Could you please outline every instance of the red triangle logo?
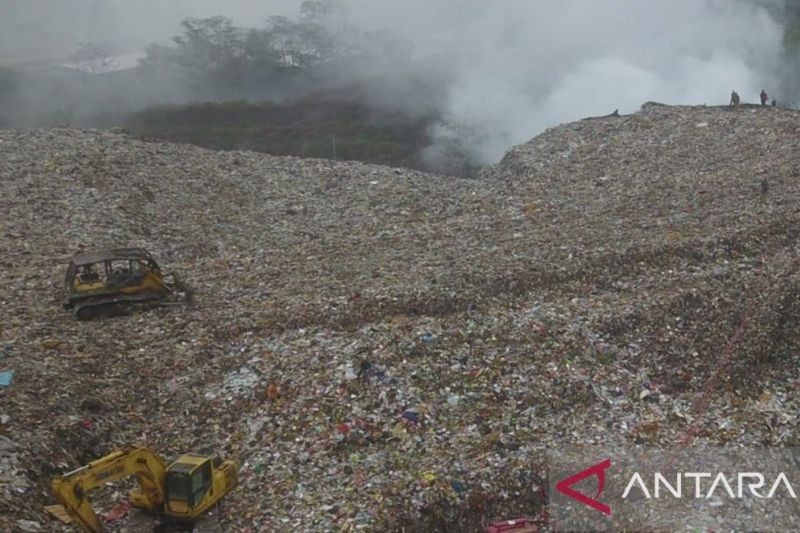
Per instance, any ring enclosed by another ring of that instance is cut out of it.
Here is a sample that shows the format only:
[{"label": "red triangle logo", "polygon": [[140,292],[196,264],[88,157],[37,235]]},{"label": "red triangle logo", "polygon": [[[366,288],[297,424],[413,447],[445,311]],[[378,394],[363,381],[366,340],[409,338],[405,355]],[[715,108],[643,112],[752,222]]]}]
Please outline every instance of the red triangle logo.
[{"label": "red triangle logo", "polygon": [[[573,499],[607,515],[611,515],[611,508],[597,500],[602,494],[605,484],[605,470],[611,466],[611,460],[607,459],[603,461],[561,481],[556,484],[556,490]],[[573,489],[572,486],[584,479],[597,475],[598,481],[598,490],[594,499]]]}]

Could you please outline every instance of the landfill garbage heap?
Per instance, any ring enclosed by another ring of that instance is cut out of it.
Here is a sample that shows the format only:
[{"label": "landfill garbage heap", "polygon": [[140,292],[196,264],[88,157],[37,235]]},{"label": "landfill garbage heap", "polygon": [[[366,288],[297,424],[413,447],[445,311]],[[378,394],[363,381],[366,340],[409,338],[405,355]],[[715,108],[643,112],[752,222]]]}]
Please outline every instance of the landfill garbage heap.
[{"label": "landfill garbage heap", "polygon": [[[240,486],[224,499],[220,518],[227,531],[417,530],[479,531],[486,523],[541,512],[545,452],[565,444],[798,446],[798,285],[797,238],[800,198],[800,123],[797,112],[776,108],[675,107],[647,104],[636,114],[588,119],[553,128],[510,152],[475,180],[356,163],[210,151],[187,145],[139,142],[116,131],[0,130],[0,285],[0,529],[15,531],[73,530],[43,509],[53,502],[49,479],[126,445],[146,446],[165,457],[201,444],[240,463]],[[60,307],[58,298],[67,260],[80,249],[143,246],[196,290],[192,307],[161,309],[84,324]],[[124,530],[126,489],[110,487],[102,497],[110,530]]]}]

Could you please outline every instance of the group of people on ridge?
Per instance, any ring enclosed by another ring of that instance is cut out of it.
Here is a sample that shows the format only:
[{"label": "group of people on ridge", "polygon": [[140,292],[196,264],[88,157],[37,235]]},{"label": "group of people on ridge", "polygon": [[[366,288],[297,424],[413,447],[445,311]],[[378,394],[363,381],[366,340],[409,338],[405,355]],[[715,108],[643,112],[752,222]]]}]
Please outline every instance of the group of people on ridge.
[{"label": "group of people on ridge", "polygon": [[[740,97],[738,93],[734,90],[732,90],[729,106],[734,108],[738,108],[740,104]],[[762,88],[760,95],[760,101],[762,106],[766,106],[769,99],[767,92]],[[774,98],[771,103],[774,108],[777,104],[777,101]]]}]

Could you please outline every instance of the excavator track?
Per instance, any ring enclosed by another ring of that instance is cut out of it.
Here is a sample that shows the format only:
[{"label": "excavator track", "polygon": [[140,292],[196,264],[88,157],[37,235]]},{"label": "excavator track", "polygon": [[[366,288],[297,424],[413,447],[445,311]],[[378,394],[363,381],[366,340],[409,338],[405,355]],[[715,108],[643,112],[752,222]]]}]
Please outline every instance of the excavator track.
[{"label": "excavator track", "polygon": [[224,533],[225,531],[221,524],[217,509],[209,512],[190,523],[184,522],[164,521],[164,517],[157,517],[143,510],[132,509],[125,522],[119,529],[119,533]]},{"label": "excavator track", "polygon": [[215,514],[213,515],[207,514],[198,518],[192,523],[179,523],[167,524],[161,527],[165,529],[155,529],[154,532],[161,533],[224,533],[224,530],[221,526],[218,516]]}]

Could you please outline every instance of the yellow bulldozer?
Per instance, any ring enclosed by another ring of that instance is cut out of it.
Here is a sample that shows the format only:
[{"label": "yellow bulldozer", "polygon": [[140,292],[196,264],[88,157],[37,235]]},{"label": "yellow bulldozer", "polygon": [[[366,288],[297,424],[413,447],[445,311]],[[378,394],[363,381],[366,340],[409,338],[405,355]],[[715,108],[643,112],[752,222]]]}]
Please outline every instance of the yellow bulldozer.
[{"label": "yellow bulldozer", "polygon": [[133,306],[147,307],[169,305],[183,305],[189,302],[191,295],[189,288],[179,280],[175,273],[163,274],[155,259],[143,248],[122,248],[81,253],[74,255],[68,266],[65,281],[66,298],[63,305],[67,309],[74,309],[75,316],[80,320],[88,320],[102,316],[115,315],[125,313]]},{"label": "yellow bulldozer", "polygon": [[103,524],[95,512],[88,497],[89,492],[110,482],[135,475],[140,487],[130,493],[130,504],[167,521],[189,524],[199,519],[238,484],[237,466],[235,462],[204,454],[190,453],[182,455],[168,465],[158,455],[146,448],[131,447],[115,451],[104,457],[52,480],[52,490],[67,514],[87,531],[96,532],[105,531]]}]

